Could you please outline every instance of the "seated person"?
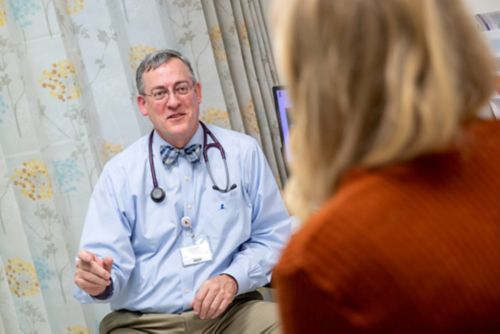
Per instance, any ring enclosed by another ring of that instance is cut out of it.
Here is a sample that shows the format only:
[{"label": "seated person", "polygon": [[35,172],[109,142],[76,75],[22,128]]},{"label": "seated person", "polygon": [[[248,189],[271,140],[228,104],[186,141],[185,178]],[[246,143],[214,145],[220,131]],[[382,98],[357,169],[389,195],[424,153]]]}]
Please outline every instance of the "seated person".
[{"label": "seated person", "polygon": [[100,326],[100,333],[146,332],[151,333],[205,332],[216,333],[245,333],[278,332],[275,304],[263,301],[255,290],[269,283],[271,271],[291,230],[291,220],[283,203],[273,175],[257,142],[246,135],[199,122],[199,108],[201,100],[201,84],[196,80],[190,62],[173,50],[160,50],[147,56],[138,67],[136,77],[138,94],[137,101],[141,113],[149,118],[155,129],[151,133],[141,138],[106,164],[92,194],[82,234],[74,281],[77,286],[76,298],[82,302],[110,303],[113,311],[104,318]]},{"label": "seated person", "polygon": [[273,282],[276,286],[284,333],[500,333],[500,121],[478,121],[477,113],[489,101],[494,89],[495,66],[486,42],[460,0],[277,0],[274,14],[276,55],[292,101],[291,117],[294,125],[291,133],[292,165],[286,195],[290,208],[302,218],[303,226],[291,239],[274,271]]}]

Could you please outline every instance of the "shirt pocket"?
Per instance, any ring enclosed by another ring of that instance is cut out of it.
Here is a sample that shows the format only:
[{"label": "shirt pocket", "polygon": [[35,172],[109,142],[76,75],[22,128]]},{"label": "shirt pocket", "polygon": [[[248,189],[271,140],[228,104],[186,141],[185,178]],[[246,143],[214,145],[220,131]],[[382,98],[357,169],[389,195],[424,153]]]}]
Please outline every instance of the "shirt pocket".
[{"label": "shirt pocket", "polygon": [[219,239],[230,238],[242,241],[250,237],[251,226],[250,225],[248,207],[241,192],[237,188],[229,192],[223,193],[210,189],[206,194],[209,198],[205,212],[200,216],[203,221],[199,223],[203,228],[203,233],[213,238]]}]

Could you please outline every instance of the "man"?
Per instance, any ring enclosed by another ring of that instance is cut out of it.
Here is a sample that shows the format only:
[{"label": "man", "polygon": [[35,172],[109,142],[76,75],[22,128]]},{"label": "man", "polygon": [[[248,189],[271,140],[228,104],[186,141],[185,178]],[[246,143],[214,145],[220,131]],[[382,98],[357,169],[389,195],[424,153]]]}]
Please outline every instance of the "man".
[{"label": "man", "polygon": [[161,50],[147,56],[137,69],[136,80],[139,93],[137,101],[141,113],[149,118],[155,128],[152,133],[140,139],[107,163],[91,197],[78,255],[74,282],[79,287],[74,296],[82,302],[110,302],[114,311],[104,318],[100,327],[100,333],[131,331],[154,333],[182,332],[247,333],[276,332],[278,328],[274,303],[264,302],[255,289],[270,283],[270,273],[291,230],[290,221],[274,179],[263,154],[255,140],[243,134],[213,126],[206,126],[199,121],[199,107],[201,100],[201,85],[195,79],[191,65],[181,54],[170,50]]}]

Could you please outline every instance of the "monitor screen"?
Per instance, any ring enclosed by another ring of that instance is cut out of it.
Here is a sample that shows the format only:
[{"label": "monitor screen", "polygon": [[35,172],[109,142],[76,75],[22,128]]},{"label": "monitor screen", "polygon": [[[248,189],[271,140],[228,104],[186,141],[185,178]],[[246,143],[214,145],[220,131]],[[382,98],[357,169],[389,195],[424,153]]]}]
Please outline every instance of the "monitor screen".
[{"label": "monitor screen", "polygon": [[290,158],[289,139],[289,130],[290,126],[289,115],[289,109],[291,108],[291,104],[286,91],[285,87],[281,86],[273,86],[273,94],[275,103],[275,107],[279,124],[281,137],[283,145],[283,153],[288,160]]}]

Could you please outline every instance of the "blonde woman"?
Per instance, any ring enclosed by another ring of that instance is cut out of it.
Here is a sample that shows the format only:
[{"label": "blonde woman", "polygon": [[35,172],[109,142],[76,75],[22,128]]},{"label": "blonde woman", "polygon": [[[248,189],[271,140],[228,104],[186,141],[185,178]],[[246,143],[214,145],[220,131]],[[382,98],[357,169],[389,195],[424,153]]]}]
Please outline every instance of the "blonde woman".
[{"label": "blonde woman", "polygon": [[292,174],[287,191],[289,208],[305,222],[285,250],[273,276],[285,333],[452,333],[500,333],[500,123],[496,121],[478,121],[476,115],[486,104],[494,89],[494,63],[490,52],[460,0],[276,0],[274,15],[276,56],[293,102],[292,117]]}]

